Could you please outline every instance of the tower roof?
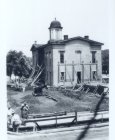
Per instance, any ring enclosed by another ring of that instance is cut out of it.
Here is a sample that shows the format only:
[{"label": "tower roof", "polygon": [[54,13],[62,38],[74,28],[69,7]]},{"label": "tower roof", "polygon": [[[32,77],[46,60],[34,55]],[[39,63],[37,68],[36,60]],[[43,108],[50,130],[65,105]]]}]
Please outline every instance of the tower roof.
[{"label": "tower roof", "polygon": [[51,22],[49,29],[53,28],[57,28],[62,29],[61,24],[60,22],[55,19],[55,20]]}]

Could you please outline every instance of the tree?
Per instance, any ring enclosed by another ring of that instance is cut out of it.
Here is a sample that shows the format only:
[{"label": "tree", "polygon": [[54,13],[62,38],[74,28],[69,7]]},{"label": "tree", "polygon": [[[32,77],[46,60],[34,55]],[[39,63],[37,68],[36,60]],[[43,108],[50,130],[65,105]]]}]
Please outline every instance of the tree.
[{"label": "tree", "polygon": [[9,51],[7,55],[7,60],[6,58],[7,64],[7,75],[11,77],[12,74],[15,70],[15,68],[17,64],[17,57],[16,56],[17,52],[15,51]]},{"label": "tree", "polygon": [[22,77],[23,76],[27,78],[29,77],[31,70],[30,62],[29,62],[27,57],[23,54],[24,53],[20,51],[18,52],[14,50],[12,52],[12,50],[8,52],[6,62],[7,60],[6,64],[7,62],[7,75],[11,77],[11,76],[14,72],[15,77],[16,76]]},{"label": "tree", "polygon": [[108,49],[106,50],[102,50],[102,73],[105,74],[109,74],[109,50]]}]

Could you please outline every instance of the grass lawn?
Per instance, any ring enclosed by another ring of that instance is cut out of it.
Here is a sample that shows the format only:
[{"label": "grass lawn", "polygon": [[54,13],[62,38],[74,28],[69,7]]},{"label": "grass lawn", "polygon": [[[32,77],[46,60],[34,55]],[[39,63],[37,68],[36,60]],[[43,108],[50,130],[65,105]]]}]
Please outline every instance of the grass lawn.
[{"label": "grass lawn", "polygon": [[[7,95],[8,101],[13,109],[19,114],[20,114],[20,110],[21,104],[25,102],[29,105],[30,109],[30,113],[35,113],[33,114],[42,113],[50,113],[54,112],[71,111],[75,110],[80,111],[94,111],[97,104],[100,99],[101,98],[97,96],[92,93],[87,93],[87,94],[83,92],[81,93],[72,93],[74,92],[69,93],[69,96],[65,93],[62,91],[52,90],[48,89],[47,94],[56,99],[56,101],[53,100],[48,98],[45,96],[38,96],[36,97],[32,95],[32,91],[30,90],[23,92],[19,92],[7,89]],[[99,110],[108,110],[109,108],[109,99],[107,98],[105,98],[101,104]],[[46,93],[45,89],[43,92],[44,93]]]}]

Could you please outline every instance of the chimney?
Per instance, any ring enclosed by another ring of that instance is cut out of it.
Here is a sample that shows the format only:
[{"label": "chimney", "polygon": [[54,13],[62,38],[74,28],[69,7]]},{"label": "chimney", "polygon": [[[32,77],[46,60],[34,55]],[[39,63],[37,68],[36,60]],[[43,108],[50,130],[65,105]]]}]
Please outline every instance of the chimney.
[{"label": "chimney", "polygon": [[34,41],[34,44],[37,44],[37,41]]},{"label": "chimney", "polygon": [[68,35],[64,35],[64,40],[68,40]]},{"label": "chimney", "polygon": [[89,36],[87,35],[83,37],[86,39],[89,39]]}]

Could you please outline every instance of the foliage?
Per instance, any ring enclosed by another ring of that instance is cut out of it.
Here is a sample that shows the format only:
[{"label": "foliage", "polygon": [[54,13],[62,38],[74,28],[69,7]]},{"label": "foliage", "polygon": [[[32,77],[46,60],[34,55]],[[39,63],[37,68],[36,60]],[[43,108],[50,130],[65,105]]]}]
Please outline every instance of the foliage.
[{"label": "foliage", "polygon": [[6,61],[7,67],[7,76],[10,76],[10,78],[13,73],[15,76],[23,77],[21,76],[28,78],[31,72],[30,58],[26,57],[23,53],[23,52],[20,51],[18,52],[14,50],[12,52],[12,50],[8,52],[6,60],[7,62]]},{"label": "foliage", "polygon": [[102,73],[105,74],[109,74],[109,50],[108,49],[106,50],[102,50]]}]

